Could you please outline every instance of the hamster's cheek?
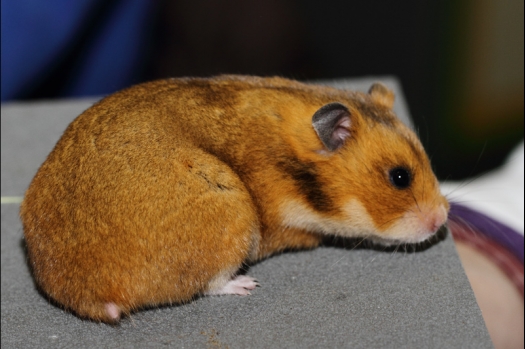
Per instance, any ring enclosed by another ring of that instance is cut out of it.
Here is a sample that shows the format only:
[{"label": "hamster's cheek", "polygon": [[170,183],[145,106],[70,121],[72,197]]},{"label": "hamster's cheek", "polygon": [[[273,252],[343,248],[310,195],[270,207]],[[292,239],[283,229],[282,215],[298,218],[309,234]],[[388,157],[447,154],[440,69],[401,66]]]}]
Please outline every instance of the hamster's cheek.
[{"label": "hamster's cheek", "polygon": [[282,225],[286,227],[292,227],[330,235],[337,235],[347,237],[360,237],[372,235],[377,229],[364,208],[355,200],[345,206],[337,216],[324,214],[316,211],[307,205],[298,201],[291,200],[284,203],[280,206]]},{"label": "hamster's cheek", "polygon": [[351,199],[348,203],[343,206],[343,211],[345,215],[346,225],[353,228],[352,234],[349,234],[349,236],[354,236],[367,237],[371,235],[376,235],[378,228],[373,219],[369,214],[365,207],[356,199]]},{"label": "hamster's cheek", "polygon": [[357,200],[351,200],[344,207],[344,211],[347,218],[347,224],[353,227],[352,231],[348,230],[346,236],[360,236],[368,238],[373,241],[385,245],[392,245],[402,243],[418,243],[426,240],[433,236],[446,221],[448,214],[448,204],[444,198],[441,200],[434,199],[429,202],[440,202],[436,205],[421,203],[412,205],[406,211],[395,214],[391,212],[387,214],[374,216],[370,215],[364,206]]},{"label": "hamster's cheek", "polygon": [[434,235],[446,222],[448,213],[448,207],[444,204],[433,206],[421,204],[412,207],[403,214],[383,231],[379,231],[377,242],[386,243],[390,241],[393,243],[417,243],[425,241]]}]

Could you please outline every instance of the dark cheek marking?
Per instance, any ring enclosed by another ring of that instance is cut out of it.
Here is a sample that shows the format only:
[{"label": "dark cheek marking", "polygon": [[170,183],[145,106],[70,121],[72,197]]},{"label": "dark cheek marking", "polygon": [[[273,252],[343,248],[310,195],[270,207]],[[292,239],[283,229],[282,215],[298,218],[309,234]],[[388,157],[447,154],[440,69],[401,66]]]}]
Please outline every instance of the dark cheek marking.
[{"label": "dark cheek marking", "polygon": [[305,196],[307,201],[313,206],[316,211],[325,212],[333,211],[333,203],[331,199],[322,189],[322,185],[319,180],[316,171],[315,165],[300,162],[298,159],[292,157],[290,158],[286,158],[278,162],[278,167],[285,171],[289,175],[293,178],[300,193]]}]

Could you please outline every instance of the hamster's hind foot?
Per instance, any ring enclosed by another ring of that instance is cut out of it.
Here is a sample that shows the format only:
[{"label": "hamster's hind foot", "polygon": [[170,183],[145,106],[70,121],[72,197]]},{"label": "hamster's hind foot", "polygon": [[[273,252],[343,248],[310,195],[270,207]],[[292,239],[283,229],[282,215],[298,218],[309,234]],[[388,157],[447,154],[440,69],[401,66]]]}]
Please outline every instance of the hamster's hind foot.
[{"label": "hamster's hind foot", "polygon": [[213,290],[208,291],[206,295],[221,295],[232,294],[245,296],[252,294],[248,291],[255,289],[259,284],[256,279],[245,275],[238,275],[227,282],[220,288]]},{"label": "hamster's hind foot", "polygon": [[105,306],[105,311],[107,316],[114,322],[118,322],[120,318],[120,310],[116,304],[112,303],[106,303]]}]

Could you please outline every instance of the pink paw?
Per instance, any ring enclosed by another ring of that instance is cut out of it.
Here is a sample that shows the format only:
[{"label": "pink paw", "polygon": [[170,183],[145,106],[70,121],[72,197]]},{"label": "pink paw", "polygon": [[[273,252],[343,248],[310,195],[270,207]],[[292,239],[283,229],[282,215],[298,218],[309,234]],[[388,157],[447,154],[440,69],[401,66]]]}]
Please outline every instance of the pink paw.
[{"label": "pink paw", "polygon": [[255,289],[259,285],[255,278],[243,275],[238,275],[229,281],[221,288],[214,291],[210,293],[214,295],[219,295],[232,294],[245,296],[252,294],[248,291]]},{"label": "pink paw", "polygon": [[120,309],[113,303],[106,303],[105,305],[105,309],[106,313],[110,319],[114,321],[118,321],[120,317]]}]

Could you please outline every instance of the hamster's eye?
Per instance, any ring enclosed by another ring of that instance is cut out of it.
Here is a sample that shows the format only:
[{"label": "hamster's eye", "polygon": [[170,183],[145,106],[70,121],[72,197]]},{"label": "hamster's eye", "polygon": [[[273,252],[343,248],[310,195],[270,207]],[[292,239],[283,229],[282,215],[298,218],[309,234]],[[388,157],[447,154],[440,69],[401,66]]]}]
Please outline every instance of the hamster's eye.
[{"label": "hamster's eye", "polygon": [[410,186],[412,178],[410,171],[405,168],[401,167],[397,167],[390,170],[389,175],[390,182],[398,189],[405,189]]}]

